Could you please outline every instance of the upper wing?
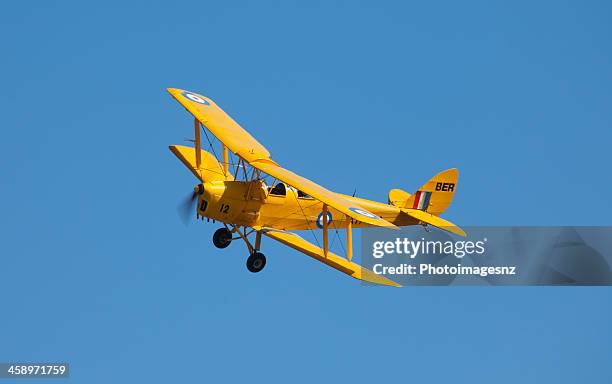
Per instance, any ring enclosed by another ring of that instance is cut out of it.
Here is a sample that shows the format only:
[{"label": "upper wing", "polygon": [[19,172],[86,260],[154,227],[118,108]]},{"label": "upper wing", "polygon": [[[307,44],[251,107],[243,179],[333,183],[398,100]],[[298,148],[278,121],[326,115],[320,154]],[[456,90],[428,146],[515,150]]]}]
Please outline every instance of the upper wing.
[{"label": "upper wing", "polygon": [[390,286],[401,287],[399,284],[383,276],[379,275],[360,265],[347,260],[329,251],[325,256],[322,249],[307,241],[295,233],[267,228],[256,228],[262,231],[265,235],[293,248],[350,276],[357,279],[373,283]]},{"label": "upper wing", "polygon": [[270,159],[270,155],[266,148],[262,145],[246,131],[209,98],[196,93],[179,89],[168,88],[168,92],[214,135],[232,151],[256,168],[310,195],[316,199],[342,212],[356,220],[372,225],[399,229],[395,225],[358,206],[337,194],[328,190],[309,180],[283,168]]},{"label": "upper wing", "polygon": [[266,148],[262,145],[245,130],[216,104],[211,99],[196,93],[179,89],[167,88],[168,92],[182,105],[216,137],[232,151],[244,159],[249,162],[258,159],[267,159],[270,155]]},{"label": "upper wing", "polygon": [[270,160],[259,160],[250,162],[250,165],[294,187],[356,220],[372,225],[399,229],[395,225],[366,210],[338,194],[328,190],[317,184],[282,167]]}]

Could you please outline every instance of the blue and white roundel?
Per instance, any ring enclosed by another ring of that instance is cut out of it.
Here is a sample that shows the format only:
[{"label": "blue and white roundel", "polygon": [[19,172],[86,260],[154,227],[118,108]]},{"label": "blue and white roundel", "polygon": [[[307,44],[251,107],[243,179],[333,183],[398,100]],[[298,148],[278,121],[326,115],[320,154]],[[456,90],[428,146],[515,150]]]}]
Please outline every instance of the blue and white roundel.
[{"label": "blue and white roundel", "polygon": [[196,94],[185,91],[181,93],[183,94],[182,95],[191,101],[204,105],[210,105],[210,103],[201,96],[200,96]]},{"label": "blue and white roundel", "polygon": [[[323,212],[321,212],[318,217],[316,223],[317,227],[321,229],[323,228]],[[332,220],[332,216],[331,212],[328,211],[327,214],[327,223],[328,225],[331,224]]]},{"label": "blue and white roundel", "polygon": [[374,219],[378,219],[379,217],[365,210],[359,208],[355,208],[353,207],[348,209],[360,215],[366,216],[366,217]]}]

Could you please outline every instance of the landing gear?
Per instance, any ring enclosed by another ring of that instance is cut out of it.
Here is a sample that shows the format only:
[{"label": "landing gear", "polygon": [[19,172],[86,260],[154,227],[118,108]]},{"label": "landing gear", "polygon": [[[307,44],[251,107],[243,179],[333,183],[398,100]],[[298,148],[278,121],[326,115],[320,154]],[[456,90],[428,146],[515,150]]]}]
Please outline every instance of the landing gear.
[{"label": "landing gear", "polygon": [[266,263],[266,259],[264,255],[264,254],[261,253],[256,251],[250,255],[247,260],[246,264],[247,268],[250,272],[255,273],[259,272],[265,267]]},{"label": "landing gear", "polygon": [[216,231],[213,236],[213,243],[218,248],[226,248],[232,241],[232,233],[237,233],[245,242],[250,253],[246,263],[247,268],[250,272],[255,273],[260,272],[266,266],[266,258],[263,253],[259,252],[258,250],[261,244],[261,231],[257,231],[256,236],[255,246],[253,246],[247,237],[252,231],[249,233],[246,232],[246,228],[244,228],[245,232],[241,231],[238,226],[232,226],[233,228],[231,232],[228,228],[221,228]]},{"label": "landing gear", "polygon": [[232,233],[226,228],[218,228],[220,229],[216,230],[213,236],[213,243],[216,247],[221,249],[225,248],[230,245],[230,244],[232,240]]}]

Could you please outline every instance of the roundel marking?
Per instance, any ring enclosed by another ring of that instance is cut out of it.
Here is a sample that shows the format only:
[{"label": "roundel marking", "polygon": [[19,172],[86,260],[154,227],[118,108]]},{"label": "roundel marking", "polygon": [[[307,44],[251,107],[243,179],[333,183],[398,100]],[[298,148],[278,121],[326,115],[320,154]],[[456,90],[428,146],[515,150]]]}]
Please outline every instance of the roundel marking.
[{"label": "roundel marking", "polygon": [[210,103],[201,96],[190,92],[185,91],[180,94],[191,101],[204,105],[210,105]]},{"label": "roundel marking", "polygon": [[[317,227],[321,229],[323,228],[323,212],[321,212],[318,216],[316,223]],[[328,211],[327,214],[327,224],[329,225],[332,221],[332,216],[331,212]]]},{"label": "roundel marking", "polygon": [[363,209],[352,207],[348,209],[362,216],[363,216],[374,219],[378,219],[379,217]]}]

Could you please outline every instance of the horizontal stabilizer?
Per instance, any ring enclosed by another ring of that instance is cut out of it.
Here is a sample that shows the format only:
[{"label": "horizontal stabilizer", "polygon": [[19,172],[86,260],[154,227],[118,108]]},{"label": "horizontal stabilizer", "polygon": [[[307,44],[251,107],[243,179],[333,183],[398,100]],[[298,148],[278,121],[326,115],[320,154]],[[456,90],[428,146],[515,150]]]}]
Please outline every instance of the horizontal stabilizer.
[{"label": "horizontal stabilizer", "polygon": [[407,192],[404,191],[400,189],[393,189],[389,191],[388,196],[388,201],[391,205],[402,208],[407,207],[408,201],[410,199],[411,195]]},{"label": "horizontal stabilizer", "polygon": [[402,208],[401,211],[422,222],[423,223],[431,225],[452,233],[465,237],[466,233],[462,229],[451,222],[431,214],[418,209]]},{"label": "horizontal stabilizer", "polygon": [[376,274],[358,264],[352,262],[329,251],[325,256],[323,250],[294,233],[285,231],[268,228],[261,228],[262,233],[269,237],[303,253],[342,272],[354,278],[365,281],[377,284],[398,287],[402,287],[399,284],[381,275]]}]

